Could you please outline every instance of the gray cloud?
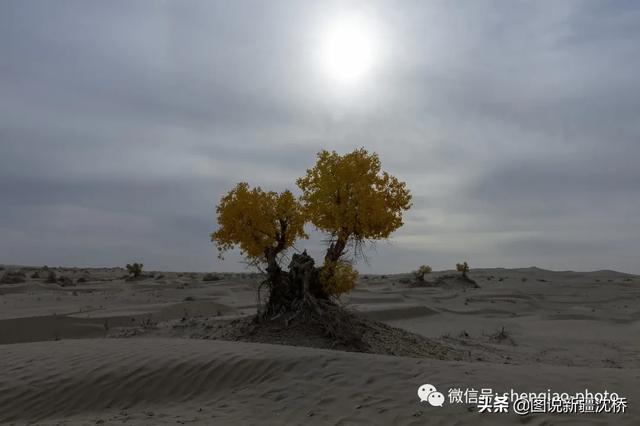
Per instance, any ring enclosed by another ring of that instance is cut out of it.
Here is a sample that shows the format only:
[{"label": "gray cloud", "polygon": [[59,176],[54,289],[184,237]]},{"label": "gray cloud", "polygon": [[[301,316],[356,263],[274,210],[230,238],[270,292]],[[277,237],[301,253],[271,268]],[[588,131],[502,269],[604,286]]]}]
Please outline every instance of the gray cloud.
[{"label": "gray cloud", "polygon": [[[116,265],[137,259],[154,268],[242,270],[237,253],[220,263],[207,235],[215,228],[215,203],[230,186],[241,179],[272,189],[292,188],[322,147],[344,151],[360,146],[379,152],[385,168],[407,181],[415,196],[414,209],[406,215],[406,225],[388,242],[380,242],[363,271],[390,272],[407,270],[425,262],[444,269],[465,258],[477,266],[535,266],[563,269],[615,268],[638,273],[640,159],[640,97],[640,5],[626,1],[501,2],[483,1],[453,5],[448,2],[324,2],[312,6],[297,2],[108,2],[65,1],[38,5],[15,0],[0,4],[0,233],[0,262],[82,265]],[[344,10],[362,10],[376,17],[384,46],[384,59],[363,92],[340,96],[318,75],[314,62],[318,27]],[[321,256],[321,237],[315,234],[311,241],[299,243]]]}]

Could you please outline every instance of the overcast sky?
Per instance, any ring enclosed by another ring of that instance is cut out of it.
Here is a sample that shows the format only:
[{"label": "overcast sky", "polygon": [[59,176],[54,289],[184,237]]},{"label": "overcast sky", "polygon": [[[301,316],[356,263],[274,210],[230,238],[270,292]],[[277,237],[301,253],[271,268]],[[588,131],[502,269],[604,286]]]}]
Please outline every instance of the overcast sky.
[{"label": "overcast sky", "polygon": [[[220,262],[208,235],[216,229],[215,206],[222,194],[240,180],[272,190],[295,189],[294,181],[314,163],[315,153],[323,148],[346,152],[361,146],[379,153],[384,169],[406,181],[415,198],[403,228],[369,252],[369,265],[358,263],[361,272],[403,272],[425,263],[442,270],[466,259],[472,267],[528,267],[581,270],[613,269],[640,274],[640,2],[630,1],[399,1],[388,2],[180,1],[38,1],[8,0],[0,2],[0,264],[111,266],[141,260],[149,269],[245,271],[237,253]],[[319,70],[318,57],[326,30],[343,16],[365,16],[374,31],[377,62],[357,83],[345,88]],[[308,247],[319,257],[322,241],[317,235],[297,247]]]}]

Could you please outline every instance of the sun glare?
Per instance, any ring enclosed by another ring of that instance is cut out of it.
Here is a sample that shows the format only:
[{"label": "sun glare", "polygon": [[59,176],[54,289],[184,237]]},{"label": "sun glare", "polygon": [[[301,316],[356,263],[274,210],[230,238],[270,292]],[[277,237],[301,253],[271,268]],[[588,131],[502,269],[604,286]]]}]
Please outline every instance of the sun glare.
[{"label": "sun glare", "polygon": [[338,19],[330,23],[323,34],[320,55],[321,65],[327,77],[342,85],[353,85],[362,82],[371,71],[376,62],[377,57],[375,34],[371,24],[361,16],[350,16]]}]

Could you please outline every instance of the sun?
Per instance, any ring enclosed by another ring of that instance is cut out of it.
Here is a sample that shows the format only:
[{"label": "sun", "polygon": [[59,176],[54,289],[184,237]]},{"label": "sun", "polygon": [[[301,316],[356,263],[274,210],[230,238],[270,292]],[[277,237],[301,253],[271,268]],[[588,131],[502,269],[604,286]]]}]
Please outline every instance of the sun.
[{"label": "sun", "polygon": [[370,22],[358,15],[340,17],[330,22],[321,38],[320,61],[321,67],[326,76],[338,84],[350,86],[362,82],[371,72],[377,60],[376,34]]}]

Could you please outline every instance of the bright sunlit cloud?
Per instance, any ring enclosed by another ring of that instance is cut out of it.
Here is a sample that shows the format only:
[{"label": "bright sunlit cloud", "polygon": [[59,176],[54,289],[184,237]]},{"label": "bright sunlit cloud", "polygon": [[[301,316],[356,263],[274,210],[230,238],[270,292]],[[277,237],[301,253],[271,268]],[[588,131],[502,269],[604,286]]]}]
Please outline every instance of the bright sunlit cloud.
[{"label": "bright sunlit cloud", "polygon": [[379,48],[376,31],[372,22],[361,15],[354,14],[335,18],[327,23],[321,36],[320,65],[324,74],[335,83],[344,86],[352,86],[362,84],[370,75],[379,58]]}]

